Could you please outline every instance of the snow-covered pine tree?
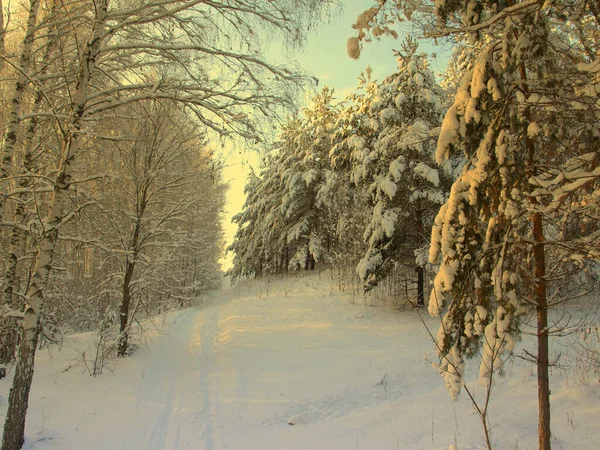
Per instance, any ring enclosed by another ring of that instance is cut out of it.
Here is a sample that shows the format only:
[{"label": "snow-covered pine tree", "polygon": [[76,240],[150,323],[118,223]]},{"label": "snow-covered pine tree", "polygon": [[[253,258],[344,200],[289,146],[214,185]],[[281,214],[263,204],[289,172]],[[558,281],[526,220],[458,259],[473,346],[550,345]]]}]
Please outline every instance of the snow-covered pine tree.
[{"label": "snow-covered pine tree", "polygon": [[326,87],[313,98],[310,106],[304,110],[299,129],[287,129],[282,136],[280,151],[288,155],[281,173],[284,186],[281,208],[285,221],[281,230],[288,245],[294,249],[290,255],[290,268],[314,268],[314,264],[327,258],[332,234],[331,224],[335,222],[335,218],[329,217],[327,204],[332,200],[331,195],[330,184],[336,181],[330,166],[328,155],[333,143],[333,128],[338,115],[338,108],[333,102],[333,91]]},{"label": "snow-covered pine tree", "polygon": [[333,103],[333,92],[325,87],[322,92],[314,97],[312,104],[304,110],[302,116],[291,119],[283,127],[274,154],[268,157],[259,178],[252,174],[246,187],[247,198],[243,211],[233,219],[240,226],[230,250],[235,250],[233,276],[280,272],[289,269],[305,269],[314,268],[315,262],[326,259],[331,245],[331,219],[327,205],[331,200],[331,187],[336,178],[330,167],[328,156],[333,136],[333,124],[337,116],[337,108]]},{"label": "snow-covered pine tree", "polygon": [[[556,278],[565,268],[552,231],[552,218],[544,213],[545,201],[536,191],[532,180],[542,178],[548,167],[561,165],[576,152],[591,150],[588,136],[597,133],[597,129],[573,128],[572,111],[558,110],[555,98],[574,89],[565,71],[573,52],[558,50],[562,32],[554,27],[555,16],[551,8],[543,13],[537,5],[524,2],[516,12],[489,10],[472,11],[447,4],[438,11],[440,15],[460,13],[483,26],[477,31],[487,33],[487,44],[477,56],[473,69],[467,72],[461,82],[453,105],[445,116],[438,144],[438,158],[442,160],[458,151],[469,160],[452,188],[450,197],[438,215],[432,237],[431,262],[441,256],[441,267],[436,277],[429,305],[430,313],[437,316],[446,297],[452,298],[437,336],[443,372],[451,392],[457,392],[463,357],[477,354],[481,348],[480,380],[483,385],[492,383],[494,375],[503,365],[502,354],[511,352],[516,338],[521,330],[520,318],[533,307],[537,316],[538,351],[535,360],[538,372],[539,424],[539,449],[550,449],[550,429],[548,335],[548,311],[556,302],[549,300],[549,279]],[[567,144],[566,135],[578,136],[581,144],[577,150]]]},{"label": "snow-covered pine tree", "polygon": [[274,168],[277,164],[276,157],[272,156],[267,159],[259,177],[252,170],[248,176],[244,191],[246,196],[242,211],[232,218],[232,222],[238,225],[234,240],[227,250],[234,251],[233,266],[229,273],[232,279],[248,276],[260,276],[270,272],[271,262],[265,259],[270,255],[277,252],[273,250],[274,245],[271,241],[274,231],[273,227],[280,215],[280,193],[283,188],[280,178],[275,176],[276,172]]},{"label": "snow-covered pine tree", "polygon": [[363,236],[369,245],[356,270],[368,291],[388,275],[390,270],[399,265],[407,266],[411,273],[417,272],[417,304],[424,304],[424,269],[427,261],[426,254],[433,217],[445,199],[445,194],[451,181],[453,165],[447,162],[441,169],[435,161],[435,129],[439,127],[444,109],[443,94],[428,66],[427,56],[418,52],[417,42],[409,38],[403,43],[402,50],[397,56],[400,71],[368,89],[361,98],[355,97],[354,101],[365,106],[356,111],[363,114],[368,127],[362,126],[357,129],[355,134],[347,138],[346,145],[352,148],[352,172],[354,181],[371,196],[371,217]]},{"label": "snow-covered pine tree", "polygon": [[371,219],[372,209],[370,195],[360,184],[366,174],[363,167],[356,162],[364,160],[372,150],[374,140],[378,131],[377,121],[371,120],[370,106],[377,94],[377,82],[372,79],[372,69],[368,67],[358,78],[359,83],[355,91],[344,100],[339,111],[339,116],[334,126],[334,137],[329,155],[330,164],[334,172],[335,181],[327,189],[331,190],[334,203],[330,206],[337,212],[333,214],[336,218],[336,249],[333,261],[340,272],[348,271],[352,274],[345,277],[352,281],[357,277],[356,267],[365,254],[367,245],[361,237]]},{"label": "snow-covered pine tree", "polygon": [[456,395],[461,387],[464,356],[481,355],[480,381],[489,386],[494,375],[502,365],[502,353],[510,352],[521,329],[520,319],[530,309],[536,313],[537,355],[539,418],[539,450],[550,450],[550,419],[548,362],[548,309],[556,304],[555,298],[549,299],[549,289],[560,293],[560,286],[551,284],[557,275],[562,277],[572,269],[571,248],[553,222],[557,217],[552,202],[585,198],[581,194],[594,189],[597,152],[597,91],[586,90],[583,80],[593,78],[590,68],[598,58],[598,41],[589,30],[598,27],[598,7],[586,1],[543,3],[528,1],[498,3],[437,1],[428,8],[419,3],[385,0],[378,3],[364,28],[373,34],[391,11],[422,24],[423,36],[485,43],[477,52],[473,67],[466,71],[459,85],[453,104],[445,116],[438,142],[437,159],[441,160],[462,153],[468,161],[452,187],[450,197],[438,214],[432,237],[430,261],[441,261],[428,308],[433,315],[444,314],[437,341],[441,359],[441,368],[451,394]]}]

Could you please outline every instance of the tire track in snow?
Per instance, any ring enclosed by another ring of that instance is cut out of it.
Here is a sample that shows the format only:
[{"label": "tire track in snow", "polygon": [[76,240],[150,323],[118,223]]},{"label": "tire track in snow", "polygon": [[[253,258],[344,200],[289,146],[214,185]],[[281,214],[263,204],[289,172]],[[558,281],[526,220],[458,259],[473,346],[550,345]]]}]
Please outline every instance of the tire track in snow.
[{"label": "tire track in snow", "polygon": [[172,417],[179,393],[174,376],[181,364],[177,359],[177,352],[169,351],[172,347],[176,347],[182,334],[187,336],[187,330],[192,322],[193,314],[187,315],[182,311],[173,320],[159,342],[153,350],[148,360],[139,392],[138,407],[153,409],[158,408],[156,415],[148,426],[149,431],[145,446],[149,450],[164,450],[169,431],[169,425],[172,421]]},{"label": "tire track in snow", "polygon": [[149,450],[163,450],[168,430],[169,419],[172,411],[173,399],[173,384],[171,380],[169,384],[164,406],[160,409],[156,420],[151,430],[148,442],[146,446]]},{"label": "tire track in snow", "polygon": [[218,433],[215,432],[215,427],[213,422],[218,412],[217,409],[218,402],[217,397],[217,392],[212,382],[212,375],[210,369],[214,367],[216,358],[214,351],[217,343],[218,327],[218,309],[216,306],[207,309],[204,313],[204,321],[200,329],[200,351],[202,363],[206,370],[200,370],[200,378],[199,382],[202,394],[202,413],[201,418],[203,430],[204,450],[218,450],[222,448]]},{"label": "tire track in snow", "polygon": [[215,350],[217,338],[219,311],[218,304],[202,310],[187,310],[178,315],[149,355],[144,378],[140,385],[138,400],[138,409],[153,411],[148,415],[146,428],[148,431],[143,450],[219,450],[223,447],[214,422],[218,413],[217,406],[218,402],[212,373],[216,361]]},{"label": "tire track in snow", "polygon": [[[202,408],[200,392],[204,389],[200,373],[211,369],[205,366],[205,358],[202,354],[202,349],[192,345],[198,338],[203,321],[203,311],[187,310],[181,312],[169,327],[149,356],[144,377],[140,385],[138,404],[139,408],[151,411],[146,420],[148,433],[143,448],[149,450],[199,448],[199,441],[201,437],[201,426],[195,418],[195,409]],[[183,433],[188,439],[181,439]]]}]

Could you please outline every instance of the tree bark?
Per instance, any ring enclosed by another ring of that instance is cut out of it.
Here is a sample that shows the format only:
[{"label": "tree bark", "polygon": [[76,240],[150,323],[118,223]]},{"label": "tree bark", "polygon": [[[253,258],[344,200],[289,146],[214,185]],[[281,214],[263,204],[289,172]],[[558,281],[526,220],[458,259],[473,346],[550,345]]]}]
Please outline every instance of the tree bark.
[{"label": "tree bark", "polygon": [[1,450],[16,450],[20,449],[24,441],[25,422],[29,396],[34,370],[35,353],[39,334],[40,312],[43,305],[45,288],[51,269],[59,225],[62,220],[62,211],[65,203],[68,199],[66,192],[68,188],[66,173],[69,169],[69,156],[74,140],[68,139],[63,145],[63,150],[61,154],[62,165],[56,180],[48,214],[47,229],[42,238],[38,252],[30,292],[27,298],[22,327],[22,337],[17,354],[17,363],[12,387],[9,396],[8,409],[5,422],[2,446]]},{"label": "tree bark", "polygon": [[128,341],[128,331],[129,309],[131,298],[131,281],[135,267],[135,263],[133,262],[127,262],[126,266],[126,270],[123,283],[123,290],[122,299],[120,307],[120,334],[118,346],[118,356],[121,357],[127,355]]},{"label": "tree bark", "polygon": [[125,265],[126,269],[123,281],[123,290],[122,299],[120,307],[120,334],[118,348],[118,357],[126,356],[128,345],[128,335],[129,309],[131,301],[131,283],[140,251],[142,223],[146,209],[148,200],[149,181],[150,155],[145,160],[146,167],[144,171],[144,175],[141,181],[143,184],[140,190],[140,194],[136,208],[136,220],[129,250],[132,253],[127,256]]},{"label": "tree bark", "polygon": [[[32,184],[30,179],[26,175],[34,171],[33,164],[33,142],[37,130],[39,119],[34,115],[30,120],[25,135],[25,142],[23,160],[24,176],[19,179],[19,187],[20,193],[17,199],[14,210],[14,221],[17,225],[25,223],[25,204],[27,196],[27,188]],[[11,234],[5,271],[4,274],[4,290],[3,295],[4,303],[11,306],[15,310],[20,306],[13,303],[13,297],[17,279],[18,257],[22,250],[25,246],[23,242],[26,238],[22,230],[17,227],[13,227]],[[42,77],[46,75],[49,64],[56,48],[55,37],[55,29],[52,25],[48,31],[48,39],[41,65],[42,68],[38,76]],[[44,98],[41,87],[37,86],[35,98],[32,110],[34,113],[40,110]],[[53,3],[50,19],[54,16],[60,4],[58,0]]]},{"label": "tree bark", "polygon": [[122,357],[127,354],[128,342],[129,309],[131,301],[131,283],[139,253],[139,240],[141,228],[141,222],[145,208],[145,198],[146,190],[144,190],[142,206],[138,211],[139,216],[136,221],[130,247],[132,254],[127,256],[126,263],[126,269],[123,281],[122,299],[120,307],[120,334],[118,346],[118,356]]},{"label": "tree bark", "polygon": [[[536,364],[537,368],[538,392],[538,450],[551,450],[550,398],[549,373],[549,361],[548,310],[545,253],[545,239],[543,231],[543,222],[541,213],[535,212],[531,218],[533,236],[535,243],[533,247],[535,283],[534,292],[534,298],[536,305],[537,327],[537,341],[538,351]],[[536,176],[536,146],[532,137],[527,136],[525,142],[527,153],[527,177]],[[519,63],[519,77],[523,83],[522,88],[525,94],[528,95],[527,73],[524,63]],[[531,123],[530,111],[526,109],[525,114],[527,122]],[[530,197],[533,205],[538,203],[536,197]]]},{"label": "tree bark", "polygon": [[[31,0],[30,5],[25,36],[23,42],[15,88],[8,117],[9,117],[4,140],[4,145],[2,159],[0,166],[0,179],[4,180],[11,176],[12,160],[17,141],[17,135],[20,118],[20,113],[26,86],[29,81],[28,76],[32,58],[35,33],[40,2],[39,0]],[[0,197],[0,218],[4,213],[4,199]]]},{"label": "tree bark", "polygon": [[535,288],[537,321],[537,343],[538,347],[537,364],[538,394],[538,410],[539,414],[538,433],[539,450],[551,450],[550,409],[549,363],[548,314],[548,304],[547,299],[544,239],[542,218],[540,213],[536,213],[532,218],[535,243],[534,252],[536,284]]},{"label": "tree bark", "polygon": [[417,306],[424,306],[424,267],[422,266],[418,266],[417,269],[417,287],[418,291],[417,302]]},{"label": "tree bark", "polygon": [[18,450],[22,447],[24,440],[25,419],[28,406],[29,392],[33,377],[35,352],[38,340],[38,332],[39,320],[36,312],[29,308],[25,314],[23,326],[23,337],[19,350],[13,385],[10,391],[9,398],[9,407],[4,427],[2,446],[2,450]]},{"label": "tree bark", "polygon": [[[417,306],[424,306],[424,267],[420,265],[417,268]],[[422,218],[421,202],[419,201],[417,212],[417,229],[418,233],[417,242],[417,248],[420,248],[422,244],[423,227]]]},{"label": "tree bark", "polygon": [[19,450],[24,442],[24,430],[30,390],[33,377],[35,354],[39,333],[40,312],[43,305],[46,284],[51,270],[58,232],[64,218],[62,214],[68,200],[67,192],[70,186],[72,157],[76,154],[80,144],[78,137],[91,78],[104,36],[104,29],[108,11],[108,0],[100,0],[95,5],[95,20],[93,30],[82,56],[76,89],[73,96],[72,113],[62,145],[59,166],[45,224],[45,229],[39,247],[29,295],[27,299],[22,328],[22,339],[18,352],[15,374],[9,397],[9,403],[5,423],[1,450]]}]

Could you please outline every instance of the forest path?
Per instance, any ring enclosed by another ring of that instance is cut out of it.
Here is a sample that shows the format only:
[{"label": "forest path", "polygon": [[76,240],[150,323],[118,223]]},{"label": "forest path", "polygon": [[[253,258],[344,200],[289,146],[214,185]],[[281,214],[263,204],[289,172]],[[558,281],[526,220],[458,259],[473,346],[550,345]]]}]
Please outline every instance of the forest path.
[{"label": "forest path", "polygon": [[219,313],[222,306],[229,302],[231,297],[221,291],[213,294],[204,308],[183,310],[170,324],[164,334],[149,354],[137,394],[137,408],[145,411],[147,435],[142,445],[138,442],[131,442],[129,448],[141,448],[149,450],[161,450],[165,449],[180,450],[188,449],[201,450],[221,449],[218,436],[213,430],[217,404],[214,398],[216,391],[213,387],[214,382],[215,355]]},{"label": "forest path", "polygon": [[[353,422],[365,411],[381,403],[418,395],[422,390],[419,386],[420,375],[413,368],[422,364],[422,353],[416,348],[403,350],[405,358],[392,358],[388,348],[399,347],[397,318],[348,305],[346,297],[301,280],[293,281],[294,289],[288,289],[289,280],[268,284],[263,282],[247,283],[241,288],[215,290],[200,309],[191,308],[178,313],[145,357],[143,376],[135,390],[136,410],[140,412],[138,426],[146,430],[145,436],[133,434],[119,444],[119,448],[166,450],[198,449],[202,450],[296,448],[294,442],[311,436],[306,427],[324,430],[332,420],[344,418]],[[348,436],[345,432],[335,437],[355,446],[356,436]],[[310,438],[300,449],[308,445],[322,445]],[[402,379],[397,378],[403,361]]]},{"label": "forest path", "polygon": [[[434,358],[431,340],[416,310],[397,311],[365,305],[363,297],[354,298],[331,287],[328,277],[317,275],[274,280],[254,280],[212,292],[199,306],[165,314],[143,322],[144,332],[136,338],[143,345],[128,358],[109,361],[101,376],[89,377],[89,363],[97,337],[95,333],[74,334],[59,348],[39,352],[27,421],[25,450],[345,450],[358,448],[362,450],[446,450],[456,442],[461,450],[482,449],[481,428],[466,395],[453,404],[438,373],[422,356]],[[517,358],[509,364],[510,376],[498,379],[491,414],[498,450],[536,447],[536,377],[531,365]],[[559,449],[600,449],[597,426],[600,409],[600,390],[595,386],[571,387],[559,373],[553,375],[553,433]],[[478,365],[476,360],[467,362],[470,385],[481,395],[477,382]],[[2,380],[0,387],[0,422],[4,419],[9,383]],[[434,333],[440,319],[422,317]]]}]

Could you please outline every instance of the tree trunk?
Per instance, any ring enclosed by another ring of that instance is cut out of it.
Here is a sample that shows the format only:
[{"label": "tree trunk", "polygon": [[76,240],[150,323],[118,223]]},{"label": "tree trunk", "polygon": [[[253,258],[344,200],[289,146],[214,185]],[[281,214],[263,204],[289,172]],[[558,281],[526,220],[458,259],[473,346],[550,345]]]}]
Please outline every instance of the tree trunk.
[{"label": "tree trunk", "polygon": [[[24,232],[18,226],[26,223],[25,209],[26,195],[27,188],[32,184],[28,177],[24,176],[19,179],[19,185],[20,193],[15,204],[14,215],[13,214],[15,225],[12,229],[9,241],[8,253],[4,275],[4,283],[3,300],[5,304],[10,306],[14,309],[18,309],[23,305],[19,305],[14,301],[14,292],[17,282],[18,256],[23,254],[23,250],[26,249],[25,241],[26,237]],[[26,134],[26,138],[25,149],[23,159],[23,165],[26,172],[32,172],[32,141],[34,137],[37,125],[37,120],[33,119],[32,120]],[[41,102],[41,94],[35,101],[39,106],[38,98]]]},{"label": "tree trunk", "polygon": [[417,288],[418,292],[417,299],[417,306],[424,306],[424,274],[425,270],[423,266],[418,266],[417,269]]},{"label": "tree trunk", "polygon": [[[424,306],[424,266],[417,266],[417,306]],[[417,210],[417,229],[418,233],[417,240],[417,245],[419,249],[422,244],[423,227],[422,218],[421,202],[419,200]]]},{"label": "tree trunk", "polygon": [[[57,233],[53,231],[45,234],[41,242],[31,287],[31,292],[27,300],[27,308],[24,314],[22,329],[22,338],[18,349],[16,369],[12,387],[10,391],[8,407],[3,433],[2,450],[19,450],[23,444],[26,414],[28,406],[29,394],[33,377],[35,353],[38,340],[40,311],[43,303],[43,293],[51,268]],[[61,210],[60,205],[65,195],[64,191],[55,190],[51,204],[51,212],[55,213]]]},{"label": "tree trunk", "polygon": [[[537,326],[537,340],[538,352],[536,364],[537,368],[538,390],[538,450],[551,450],[550,403],[549,368],[548,310],[544,238],[542,214],[536,211],[531,218],[533,231],[533,236],[535,243],[533,247],[535,283],[534,297],[536,304]],[[525,140],[526,149],[528,154],[527,166],[527,177],[536,176],[536,147],[533,138],[528,135]],[[528,95],[527,74],[524,63],[519,63],[520,80],[524,83],[522,87],[525,94]],[[530,113],[527,109],[525,115],[527,122],[531,122]],[[531,197],[532,204],[537,204],[537,197]]]},{"label": "tree trunk", "polygon": [[[4,146],[1,164],[0,165],[0,179],[7,179],[11,174],[12,160],[17,141],[17,135],[22,104],[31,64],[35,31],[40,2],[39,0],[31,0],[30,5],[25,36],[23,42],[16,83],[8,117],[9,117],[4,140]],[[4,215],[4,200],[0,198],[0,215]]]},{"label": "tree trunk", "polygon": [[[17,310],[20,306],[13,303],[13,297],[17,279],[18,257],[25,246],[23,242],[26,238],[23,231],[17,227],[12,228],[4,277],[4,290],[3,295],[4,303]],[[25,135],[25,142],[23,156],[24,175],[33,172],[33,143],[36,133],[39,120],[35,115],[30,120]],[[16,225],[25,224],[25,206],[27,195],[27,188],[32,184],[30,178],[24,176],[19,179],[19,187],[20,193],[16,202],[13,217]],[[38,77],[42,77],[46,75],[49,64],[56,48],[56,31],[54,26],[50,26],[48,30],[48,38]],[[36,90],[35,98],[32,110],[34,114],[39,111],[44,98],[42,90],[39,86]],[[60,4],[59,0],[54,0],[50,18],[54,17]]]},{"label": "tree trunk", "polygon": [[135,269],[137,259],[139,252],[139,247],[138,245],[141,226],[141,218],[137,219],[131,245],[132,251],[131,260],[127,256],[126,266],[126,270],[124,275],[121,305],[120,306],[120,334],[118,346],[118,356],[121,357],[126,356],[128,347],[128,335],[129,311],[131,300],[131,282]]},{"label": "tree trunk", "polygon": [[123,290],[122,299],[120,307],[120,334],[118,346],[118,356],[121,357],[127,355],[128,341],[128,333],[129,311],[131,296],[131,281],[135,267],[135,262],[128,262],[126,266],[126,270],[123,283]]},{"label": "tree trunk", "polygon": [[542,218],[540,212],[533,215],[533,231],[535,242],[534,253],[536,284],[535,288],[537,321],[537,343],[538,347],[537,364],[538,392],[538,410],[539,414],[538,433],[539,450],[551,450],[550,406],[549,365],[548,311],[545,258],[544,239]]},{"label": "tree trunk", "polygon": [[147,198],[149,185],[146,179],[143,179],[144,187],[142,188],[141,195],[138,206],[135,211],[137,215],[133,233],[131,240],[130,247],[131,254],[126,257],[126,269],[123,282],[123,293],[120,308],[120,334],[118,348],[118,357],[126,356],[128,345],[128,334],[129,310],[131,299],[131,281],[134,273],[140,250],[140,235],[142,226],[142,222],[147,204]]},{"label": "tree trunk", "polygon": [[28,406],[29,393],[33,377],[35,352],[38,340],[38,335],[39,319],[38,314],[30,308],[25,314],[23,326],[23,338],[18,351],[18,356],[13,385],[10,391],[9,398],[9,406],[4,427],[2,446],[2,450],[18,450],[22,447],[24,440],[25,419]]},{"label": "tree trunk", "polygon": [[33,378],[35,354],[39,332],[39,318],[44,299],[44,292],[53,261],[54,250],[60,226],[64,218],[62,214],[68,201],[67,192],[70,186],[72,157],[76,154],[80,144],[78,137],[92,73],[100,51],[108,9],[108,0],[100,0],[95,5],[96,18],[92,34],[83,53],[78,76],[77,87],[73,95],[72,112],[68,132],[64,137],[60,158],[60,163],[45,224],[45,230],[40,243],[29,295],[26,302],[27,308],[24,314],[22,340],[19,348],[15,373],[11,390],[5,423],[1,450],[19,450],[24,442],[25,421],[31,384]]}]

